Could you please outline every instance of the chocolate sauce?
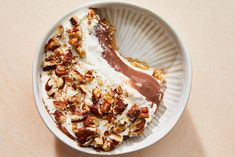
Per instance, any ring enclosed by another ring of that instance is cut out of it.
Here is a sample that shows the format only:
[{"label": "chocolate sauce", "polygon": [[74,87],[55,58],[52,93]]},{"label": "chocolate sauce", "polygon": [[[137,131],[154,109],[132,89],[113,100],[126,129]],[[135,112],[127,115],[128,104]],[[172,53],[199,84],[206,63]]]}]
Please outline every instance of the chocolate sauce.
[{"label": "chocolate sauce", "polygon": [[100,22],[96,28],[96,35],[104,51],[101,56],[117,71],[122,73],[128,77],[127,83],[138,91],[144,96],[145,96],[147,100],[159,105],[162,98],[163,93],[158,82],[151,76],[145,73],[137,71],[133,69],[123,62],[117,55],[115,51],[114,45],[112,37],[110,34],[110,26],[111,25]]}]

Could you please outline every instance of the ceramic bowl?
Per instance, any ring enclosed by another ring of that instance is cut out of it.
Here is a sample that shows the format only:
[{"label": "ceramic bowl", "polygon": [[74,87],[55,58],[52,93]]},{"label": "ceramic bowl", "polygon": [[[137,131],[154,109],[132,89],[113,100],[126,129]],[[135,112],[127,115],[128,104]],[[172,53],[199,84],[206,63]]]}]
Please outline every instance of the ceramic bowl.
[{"label": "ceramic bowl", "polygon": [[[176,124],[183,112],[189,98],[192,80],[192,69],[190,56],[184,44],[175,31],[167,23],[154,13],[144,8],[132,4],[112,2],[98,2],[84,5],[69,13],[58,22],[45,36],[36,55],[33,66],[33,86],[34,96],[37,108],[44,122],[54,135],[66,144],[75,149],[86,153],[102,155],[110,155],[121,154],[136,151],[151,145],[163,138]],[[111,152],[98,152],[90,148],[79,147],[76,142],[67,137],[64,133],[60,131],[46,110],[42,100],[40,82],[41,64],[43,53],[44,45],[57,25],[69,17],[80,12],[89,7],[101,8],[101,14],[109,19],[112,24],[117,28],[116,38],[118,46],[122,55],[139,59],[158,69],[163,69],[166,74],[166,88],[162,104],[158,110],[154,119],[145,130],[143,135],[135,138],[131,138],[125,141],[119,146]]]}]

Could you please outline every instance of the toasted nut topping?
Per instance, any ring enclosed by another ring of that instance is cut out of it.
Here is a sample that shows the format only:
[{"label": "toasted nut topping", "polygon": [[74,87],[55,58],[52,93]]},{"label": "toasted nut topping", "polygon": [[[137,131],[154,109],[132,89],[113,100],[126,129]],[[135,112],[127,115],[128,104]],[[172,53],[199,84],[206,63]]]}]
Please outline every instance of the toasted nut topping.
[{"label": "toasted nut topping", "polygon": [[85,113],[90,112],[90,109],[87,104],[83,104],[82,107],[83,112]]},{"label": "toasted nut topping", "polygon": [[63,25],[58,25],[56,29],[55,36],[57,37],[61,37],[62,36],[64,32],[64,28]]},{"label": "toasted nut topping", "polygon": [[73,46],[79,46],[79,43],[78,38],[73,38],[69,40],[69,44]]},{"label": "toasted nut topping", "polygon": [[71,24],[75,26],[78,25],[78,18],[75,16],[71,17],[70,20]]},{"label": "toasted nut topping", "polygon": [[86,57],[86,53],[84,49],[80,47],[77,47],[76,50],[78,53],[80,57],[81,58],[82,58]]},{"label": "toasted nut topping", "polygon": [[143,133],[144,131],[144,129],[146,121],[144,118],[139,118],[141,119],[138,119],[131,124],[129,128],[130,128],[129,135],[128,133],[129,137],[137,136]]},{"label": "toasted nut topping", "polygon": [[59,76],[59,77],[68,73],[65,66],[63,65],[57,65],[55,72],[56,75]]},{"label": "toasted nut topping", "polygon": [[144,70],[148,70],[149,69],[149,65],[147,63],[139,61],[139,60],[131,58],[127,58],[127,59],[132,65],[136,67]]},{"label": "toasted nut topping", "polygon": [[104,113],[108,113],[110,110],[111,105],[107,102],[104,102],[101,107],[101,112]]},{"label": "toasted nut topping", "polygon": [[88,70],[85,75],[85,81],[87,82],[91,82],[94,78],[91,70]]},{"label": "toasted nut topping", "polygon": [[89,8],[87,18],[88,18],[88,22],[89,21],[93,19],[97,19],[98,17],[96,15],[95,9]]},{"label": "toasted nut topping", "polygon": [[84,122],[83,121],[84,126],[89,127],[98,127],[99,126],[99,122],[97,118],[92,116],[90,116],[86,118]]},{"label": "toasted nut topping", "polygon": [[123,94],[123,88],[122,90],[121,86],[119,86],[114,90],[119,94]]},{"label": "toasted nut topping", "polygon": [[60,45],[57,39],[55,38],[51,38],[46,45],[45,50],[45,51],[49,51],[49,50],[53,51],[58,48],[60,47]]},{"label": "toasted nut topping", "polygon": [[44,62],[43,65],[43,71],[47,71],[56,69],[56,62],[54,61],[50,61],[48,62]]},{"label": "toasted nut topping", "polygon": [[98,105],[92,105],[88,108],[90,108],[90,113],[98,117],[101,117],[102,115],[102,114]]},{"label": "toasted nut topping", "polygon": [[68,102],[73,104],[77,105],[81,103],[81,98],[82,98],[80,94],[77,94],[73,96],[68,98]]},{"label": "toasted nut topping", "polygon": [[123,140],[123,136],[121,136],[117,134],[111,133],[109,137],[111,139],[119,143],[121,143]]},{"label": "toasted nut topping", "polygon": [[122,114],[122,112],[126,109],[127,105],[126,103],[125,105],[123,101],[119,99],[117,103],[115,105],[113,109],[113,113],[116,114]]},{"label": "toasted nut topping", "polygon": [[83,114],[80,112],[76,112],[75,114],[71,115],[71,122],[79,122],[83,120],[84,118]]},{"label": "toasted nut topping", "polygon": [[113,150],[118,143],[114,142],[116,141],[110,140],[106,140],[103,145],[102,148],[103,151],[109,151]]},{"label": "toasted nut topping", "polygon": [[141,110],[141,114],[140,112],[139,118],[149,118],[149,112],[148,107],[142,107]]},{"label": "toasted nut topping", "polygon": [[63,61],[64,63],[68,63],[72,62],[73,56],[72,58],[72,53],[69,49],[66,54],[63,55]]},{"label": "toasted nut topping", "polygon": [[164,81],[165,75],[164,73],[163,70],[159,70],[155,69],[152,76],[156,79],[161,83],[163,83],[165,80]]},{"label": "toasted nut topping", "polygon": [[135,104],[133,105],[132,106],[128,112],[127,114],[131,120],[133,120],[139,116],[141,112],[141,110],[139,106],[140,105]]},{"label": "toasted nut topping", "polygon": [[94,90],[93,88],[92,95],[92,100],[95,105],[99,100],[101,97],[102,92],[101,91],[99,88],[95,88]]},{"label": "toasted nut topping", "polygon": [[66,109],[67,103],[63,101],[53,101],[53,103],[56,109],[61,110],[62,110],[62,111]]},{"label": "toasted nut topping", "polygon": [[76,82],[80,84],[85,82],[83,81],[85,80],[83,75],[76,70],[72,70],[70,73],[70,74],[74,80],[74,81],[78,81]]},{"label": "toasted nut topping", "polygon": [[60,111],[56,110],[54,113],[55,119],[59,124],[63,124],[65,122],[66,118],[65,117]]},{"label": "toasted nut topping", "polygon": [[99,147],[103,145],[104,141],[102,137],[103,136],[98,136],[100,137],[96,137],[94,140],[95,144],[94,147]]},{"label": "toasted nut topping", "polygon": [[106,118],[110,124],[111,123],[114,122],[115,118],[113,114],[110,113],[106,115]]},{"label": "toasted nut topping", "polygon": [[74,129],[74,132],[77,138],[77,142],[78,141],[80,145],[82,145],[91,140],[93,141],[97,136],[98,138],[98,130],[95,128],[77,128],[79,129]]}]

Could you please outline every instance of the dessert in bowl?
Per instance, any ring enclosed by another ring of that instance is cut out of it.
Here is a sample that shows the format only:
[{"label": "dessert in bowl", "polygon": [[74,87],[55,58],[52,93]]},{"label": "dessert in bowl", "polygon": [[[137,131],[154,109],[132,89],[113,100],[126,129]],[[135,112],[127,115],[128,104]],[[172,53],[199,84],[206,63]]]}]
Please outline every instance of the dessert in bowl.
[{"label": "dessert in bowl", "polygon": [[[34,91],[36,103],[39,111],[44,121],[52,132],[63,141],[74,148],[86,152],[96,154],[118,154],[133,151],[147,146],[155,142],[165,135],[174,125],[182,112],[188,98],[191,84],[191,69],[189,59],[185,50],[179,40],[166,24],[158,18],[155,20],[151,18],[151,13],[145,10],[141,11],[140,8],[127,4],[100,3],[86,6],[76,10],[65,17],[56,25],[47,37],[44,42],[40,53],[36,59],[34,66]],[[176,106],[182,100],[183,105]]]}]

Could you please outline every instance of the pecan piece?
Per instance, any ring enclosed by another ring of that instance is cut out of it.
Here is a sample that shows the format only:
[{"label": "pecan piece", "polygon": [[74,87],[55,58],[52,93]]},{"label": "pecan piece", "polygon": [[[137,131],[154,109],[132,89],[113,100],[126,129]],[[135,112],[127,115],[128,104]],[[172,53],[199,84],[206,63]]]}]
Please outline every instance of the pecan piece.
[{"label": "pecan piece", "polygon": [[138,119],[137,119],[133,122],[135,123],[132,123],[129,127],[130,130],[128,134],[129,137],[137,136],[143,133],[144,131],[144,129],[146,121],[144,118],[140,118]]},{"label": "pecan piece", "polygon": [[55,117],[55,119],[59,124],[63,124],[65,122],[66,118],[65,117],[60,111],[57,110],[53,113]]},{"label": "pecan piece", "polygon": [[121,143],[123,140],[123,136],[117,134],[111,133],[109,137],[111,139],[117,142],[117,143]]},{"label": "pecan piece", "polygon": [[141,111],[140,107],[138,106],[140,105],[135,104],[133,105],[132,106],[129,110],[127,114],[127,115],[130,119],[131,120],[135,120],[135,118],[136,118],[140,115]]},{"label": "pecan piece", "polygon": [[80,121],[84,120],[85,117],[82,112],[75,111],[71,116],[71,122],[75,123],[78,122],[82,122]]},{"label": "pecan piece", "polygon": [[45,51],[49,51],[49,50],[53,51],[58,48],[60,47],[60,45],[57,39],[55,38],[51,38],[47,43],[45,47]]},{"label": "pecan piece", "polygon": [[56,29],[55,36],[60,38],[60,36],[61,38],[64,32],[64,28],[63,25],[59,24],[61,25],[58,25]]},{"label": "pecan piece", "polygon": [[88,108],[90,109],[90,113],[98,117],[101,117],[102,115],[101,110],[100,112],[100,107],[97,105],[92,105]]},{"label": "pecan piece", "polygon": [[127,104],[126,104],[121,100],[119,99],[116,104],[115,104],[113,108],[113,112],[115,115],[119,114],[123,114],[121,113],[127,108]]},{"label": "pecan piece", "polygon": [[104,102],[101,107],[101,112],[104,114],[109,112],[110,110],[111,105],[107,102]]},{"label": "pecan piece", "polygon": [[148,107],[144,107],[140,108],[141,110],[141,112],[138,118],[149,118],[149,112]]},{"label": "pecan piece", "polygon": [[118,143],[113,140],[106,140],[102,146],[102,150],[105,151],[110,151],[114,149],[118,144]]},{"label": "pecan piece", "polygon": [[93,74],[91,70],[88,70],[85,75],[85,80],[86,82],[90,82],[94,79]]},{"label": "pecan piece", "polygon": [[160,84],[164,82],[165,81],[164,77],[165,79],[165,75],[163,71],[164,70],[159,70],[155,69],[152,75],[155,79],[159,81]]},{"label": "pecan piece", "polygon": [[85,48],[79,47],[77,47],[76,50],[78,53],[80,58],[82,58],[86,57],[86,53],[84,49]]},{"label": "pecan piece", "polygon": [[43,67],[43,71],[47,71],[56,69],[56,62],[54,61],[45,61],[42,66]]},{"label": "pecan piece", "polygon": [[70,73],[70,74],[75,82],[76,81],[78,81],[76,82],[80,84],[84,83],[85,80],[83,75],[76,70],[72,70]]},{"label": "pecan piece", "polygon": [[95,104],[98,102],[101,97],[101,93],[102,94],[100,89],[99,88],[95,88],[94,90],[93,88],[92,95],[92,102]]},{"label": "pecan piece", "polygon": [[98,127],[99,125],[99,121],[96,117],[90,116],[88,116],[83,122],[84,126],[89,127]]},{"label": "pecan piece", "polygon": [[59,77],[68,73],[66,67],[63,65],[57,65],[55,72],[56,75],[59,76]]},{"label": "pecan piece", "polygon": [[74,26],[78,25],[78,18],[76,16],[72,16],[70,19],[71,24]]},{"label": "pecan piece", "polygon": [[93,140],[97,137],[98,137],[99,133],[98,134],[98,129],[94,128],[83,127],[83,128],[74,129],[74,132],[77,138],[77,142],[82,146],[85,146],[90,145]]},{"label": "pecan piece", "polygon": [[61,110],[62,111],[66,109],[67,103],[68,102],[62,101],[53,101],[53,103],[56,109]]}]

